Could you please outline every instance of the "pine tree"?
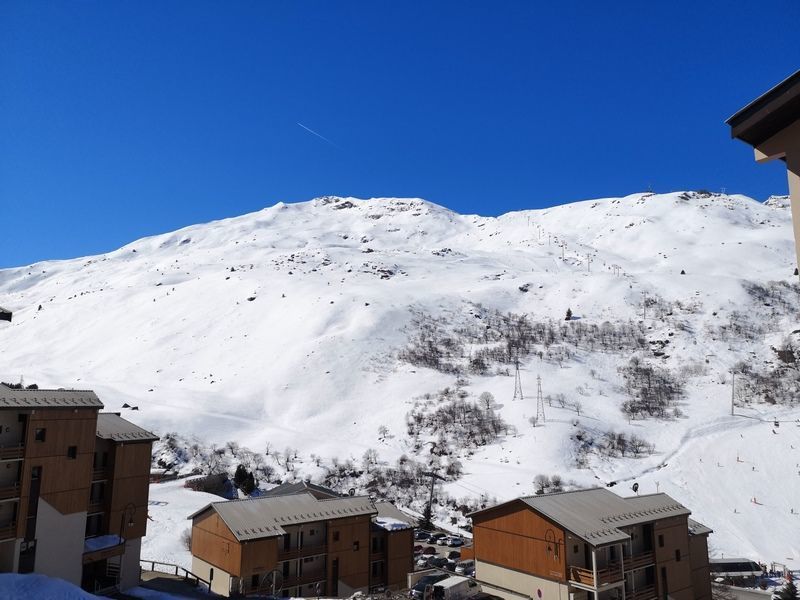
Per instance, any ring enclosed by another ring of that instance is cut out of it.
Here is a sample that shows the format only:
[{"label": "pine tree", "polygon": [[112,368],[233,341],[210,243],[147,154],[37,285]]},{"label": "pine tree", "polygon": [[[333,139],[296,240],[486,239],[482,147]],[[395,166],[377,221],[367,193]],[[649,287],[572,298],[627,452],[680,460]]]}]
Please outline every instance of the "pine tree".
[{"label": "pine tree", "polygon": [[243,492],[247,495],[251,495],[255,490],[257,486],[257,483],[251,471],[247,476],[241,488]]},{"label": "pine tree", "polygon": [[780,590],[775,593],[775,597],[779,600],[798,600],[799,596],[797,587],[790,575],[785,585]]},{"label": "pine tree", "polygon": [[248,476],[248,472],[245,467],[240,463],[235,470],[234,479],[234,483],[237,488],[241,488],[245,482]]},{"label": "pine tree", "polygon": [[566,315],[565,320],[569,321],[570,320],[572,319],[572,312],[570,308],[568,308],[566,312]]}]

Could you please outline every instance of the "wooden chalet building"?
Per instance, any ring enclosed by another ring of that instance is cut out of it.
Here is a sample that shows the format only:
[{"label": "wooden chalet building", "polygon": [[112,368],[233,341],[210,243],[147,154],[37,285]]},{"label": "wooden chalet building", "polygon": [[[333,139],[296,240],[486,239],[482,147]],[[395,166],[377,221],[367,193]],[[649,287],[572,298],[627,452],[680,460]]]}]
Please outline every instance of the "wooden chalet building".
[{"label": "wooden chalet building", "polygon": [[39,573],[64,579],[91,591],[127,587],[138,584],[140,542],[146,531],[149,469],[152,442],[157,437],[114,414],[99,412],[103,405],[94,392],[74,390],[16,389],[0,384],[0,572]]},{"label": "wooden chalet building", "polygon": [[707,537],[711,530],[689,518],[690,511],[664,493],[623,498],[604,488],[597,488],[521,498],[472,513],[474,555],[476,563],[476,579],[496,588],[492,593],[503,596],[503,590],[540,600],[655,600],[663,598],[678,600],[710,600],[711,594],[707,544]]},{"label": "wooden chalet building", "polygon": [[256,498],[211,503],[192,515],[192,572],[211,582],[211,590],[226,596],[273,592],[273,586],[277,595],[294,597],[313,596],[346,597],[358,592],[405,588],[406,574],[413,569],[413,520],[386,502],[373,503],[368,497],[340,496],[325,488],[305,483],[282,485]]}]

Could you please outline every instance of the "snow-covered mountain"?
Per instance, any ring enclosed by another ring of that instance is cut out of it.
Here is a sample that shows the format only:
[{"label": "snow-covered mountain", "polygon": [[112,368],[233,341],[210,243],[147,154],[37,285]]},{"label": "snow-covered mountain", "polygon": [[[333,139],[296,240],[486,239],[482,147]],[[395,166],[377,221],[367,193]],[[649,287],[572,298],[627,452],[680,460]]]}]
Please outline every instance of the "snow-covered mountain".
[{"label": "snow-covered mountain", "polygon": [[[0,326],[0,379],[50,386],[95,389],[109,410],[121,410],[124,403],[140,408],[129,417],[159,433],[175,431],[221,445],[231,439],[254,450],[296,448],[300,456],[355,458],[374,447],[381,461],[393,462],[404,453],[423,460],[439,434],[424,431],[416,440],[409,438],[406,417],[420,396],[455,386],[472,400],[489,391],[496,401],[493,411],[516,428],[488,445],[456,450],[464,475],[445,486],[452,496],[487,495],[500,499],[533,492],[535,474],[558,475],[579,485],[614,485],[623,494],[637,481],[641,494],[666,490],[715,530],[711,550],[772,560],[800,559],[800,407],[794,397],[796,375],[791,340],[797,327],[800,292],[794,277],[794,244],[786,199],[774,198],[763,204],[745,197],[690,192],[596,200],[490,218],[462,215],[419,199],[320,198],[300,204],[278,204],[255,213],[142,239],[106,255],[0,270],[0,304],[14,310],[14,322]],[[511,338],[497,326],[506,314],[526,315],[533,326],[555,330],[556,339],[535,338],[519,355],[524,401],[514,401],[514,362],[491,359]],[[620,408],[637,395],[636,377],[652,375],[680,388],[659,416],[627,415]],[[409,358],[408,348],[427,339],[435,353],[445,347],[445,364],[433,369]],[[654,444],[654,451],[626,452],[610,442],[612,433]],[[737,376],[737,416],[731,416],[731,368],[744,362],[752,372]],[[545,398],[546,422],[534,427],[538,375]],[[316,462],[300,458],[297,474],[315,476]],[[483,350],[490,359],[483,369],[471,363]],[[653,372],[631,370],[631,363],[652,367]]]}]

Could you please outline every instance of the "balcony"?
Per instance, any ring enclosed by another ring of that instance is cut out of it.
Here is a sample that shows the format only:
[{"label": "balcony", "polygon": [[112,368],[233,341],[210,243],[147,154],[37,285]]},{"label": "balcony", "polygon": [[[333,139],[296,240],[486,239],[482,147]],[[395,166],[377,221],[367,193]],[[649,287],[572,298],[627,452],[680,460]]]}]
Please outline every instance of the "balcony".
[{"label": "balcony", "polygon": [[657,596],[654,584],[636,590],[626,591],[625,594],[626,600],[657,600]]},{"label": "balcony", "polygon": [[0,487],[0,501],[11,499],[15,499],[19,498],[20,490],[18,483],[10,486],[4,486]]},{"label": "balcony", "polygon": [[624,558],[624,571],[631,571],[649,566],[655,563],[653,551],[648,551]]},{"label": "balcony", "polygon": [[24,447],[20,442],[20,444],[5,446],[0,446],[0,460],[10,460],[19,459],[23,458],[24,454]]},{"label": "balcony", "polygon": [[0,541],[10,539],[14,539],[16,536],[16,532],[17,526],[16,522],[12,522],[6,524],[0,525]]},{"label": "balcony", "polygon": [[109,477],[109,472],[108,468],[100,468],[98,469],[94,469],[92,473],[92,481],[98,481],[107,480]]},{"label": "balcony", "polygon": [[104,500],[90,500],[88,507],[88,513],[90,514],[104,512],[105,508],[104,507]]},{"label": "balcony", "polygon": [[322,545],[308,546],[286,550],[280,550],[278,554],[278,560],[281,561],[291,560],[299,558],[317,555],[326,554],[327,550],[327,546],[323,543]]},{"label": "balcony", "polygon": [[572,566],[568,567],[569,577],[570,581],[587,587],[596,588],[613,583],[619,582],[623,580],[623,574],[620,563],[611,563],[606,567],[597,571],[597,581],[595,581],[593,570]]}]

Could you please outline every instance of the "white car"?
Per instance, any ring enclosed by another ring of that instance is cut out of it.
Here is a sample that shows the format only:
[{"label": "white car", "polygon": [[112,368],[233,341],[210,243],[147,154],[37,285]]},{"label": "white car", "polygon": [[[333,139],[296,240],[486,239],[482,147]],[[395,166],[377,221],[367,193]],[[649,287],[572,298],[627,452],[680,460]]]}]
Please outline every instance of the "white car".
[{"label": "white car", "polygon": [[458,536],[451,536],[446,539],[447,546],[452,547],[459,547],[464,545],[464,542],[462,538]]}]

